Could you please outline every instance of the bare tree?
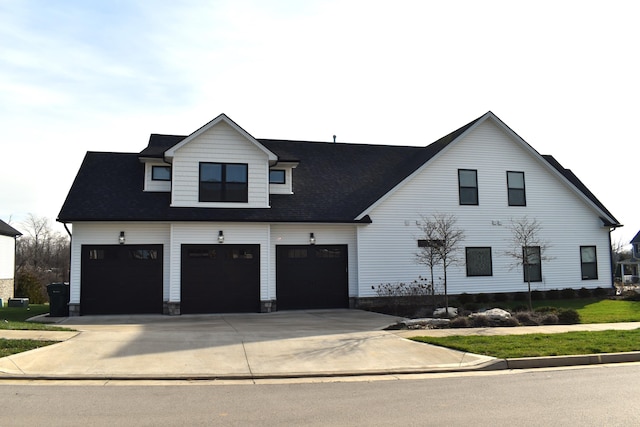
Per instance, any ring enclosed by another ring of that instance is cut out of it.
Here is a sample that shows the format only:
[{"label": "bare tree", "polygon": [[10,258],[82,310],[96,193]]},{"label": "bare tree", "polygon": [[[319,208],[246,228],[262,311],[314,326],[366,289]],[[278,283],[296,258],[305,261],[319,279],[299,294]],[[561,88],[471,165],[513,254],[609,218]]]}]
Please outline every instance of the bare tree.
[{"label": "bare tree", "polygon": [[70,242],[68,236],[52,230],[49,219],[30,214],[22,224],[20,228],[24,234],[16,241],[16,292],[24,294],[18,296],[25,296],[36,302],[44,298],[46,285],[51,282],[68,280],[68,276],[70,261]]},{"label": "bare tree", "polygon": [[509,228],[511,232],[511,248],[504,253],[515,261],[511,264],[511,269],[522,266],[525,278],[528,288],[528,302],[529,310],[532,310],[531,283],[532,273],[533,275],[532,266],[540,264],[544,260],[549,260],[554,259],[546,254],[550,246],[547,242],[541,239],[540,234],[542,230],[542,225],[535,218],[531,220],[527,216],[517,219],[512,219]]},{"label": "bare tree", "polygon": [[421,215],[421,220],[417,224],[421,234],[418,240],[418,251],[416,254],[416,262],[429,268],[430,278],[430,287],[432,297],[435,293],[434,272],[434,268],[441,263],[440,253],[437,249],[439,242],[438,237],[436,234],[436,225],[434,221],[427,217]]},{"label": "bare tree", "polygon": [[447,272],[449,266],[461,264],[462,260],[459,256],[459,245],[464,239],[464,231],[456,227],[457,219],[453,214],[436,213],[428,217],[422,217],[422,221],[419,226],[424,235],[426,241],[421,248],[420,252],[416,255],[419,263],[426,265],[430,268],[432,285],[433,285],[433,268],[437,265],[442,264],[443,269],[445,313],[449,315]]}]

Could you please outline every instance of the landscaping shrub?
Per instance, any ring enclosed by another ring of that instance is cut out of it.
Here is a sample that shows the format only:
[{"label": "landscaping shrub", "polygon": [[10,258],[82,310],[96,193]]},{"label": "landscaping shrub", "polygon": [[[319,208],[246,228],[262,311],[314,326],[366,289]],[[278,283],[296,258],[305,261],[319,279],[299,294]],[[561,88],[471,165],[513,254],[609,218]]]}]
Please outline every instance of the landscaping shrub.
[{"label": "landscaping shrub", "polygon": [[520,326],[520,324],[516,317],[511,317],[500,321],[500,326],[509,327],[513,327]]},{"label": "landscaping shrub", "polygon": [[572,309],[563,309],[558,312],[558,324],[576,324],[580,323],[580,318],[579,314],[576,310]]},{"label": "landscaping shrub", "polygon": [[545,325],[554,325],[559,323],[559,319],[557,315],[553,313],[549,312],[545,313],[542,313],[540,320],[540,324]]},{"label": "landscaping shrub", "polygon": [[475,302],[481,304],[485,304],[491,302],[491,298],[490,295],[484,293],[480,293],[475,296]]},{"label": "landscaping shrub", "polygon": [[533,319],[532,318],[531,313],[526,311],[522,311],[515,314],[515,317],[520,324],[526,326],[536,326],[539,324]]},{"label": "landscaping shrub", "polygon": [[560,291],[557,289],[554,289],[546,291],[546,299],[552,300],[559,299],[560,297]]},{"label": "landscaping shrub", "polygon": [[470,325],[469,318],[467,317],[462,316],[452,319],[449,323],[449,327],[452,328],[468,328]]},{"label": "landscaping shrub", "polygon": [[544,296],[544,292],[539,290],[535,290],[531,292],[531,296],[532,300],[536,301],[539,300],[543,300],[545,295]]},{"label": "landscaping shrub", "polygon": [[583,287],[578,290],[578,297],[581,298],[590,298],[592,295],[592,291],[584,287]]},{"label": "landscaping shrub", "polygon": [[487,327],[491,326],[491,323],[488,317],[483,315],[479,315],[471,318],[470,317],[470,321],[471,327]]},{"label": "landscaping shrub", "polygon": [[463,293],[457,296],[457,298],[458,302],[462,305],[473,302],[474,298],[473,295],[471,295],[467,293]]},{"label": "landscaping shrub", "polygon": [[36,276],[27,272],[21,272],[16,277],[16,285],[15,296],[20,297],[29,298],[29,303],[34,304],[43,304],[48,302],[48,295],[45,287],[40,282]]},{"label": "landscaping shrub", "polygon": [[572,299],[575,297],[575,293],[574,289],[570,288],[565,288],[560,291],[560,297],[563,299]]},{"label": "landscaping shrub", "polygon": [[549,306],[542,306],[534,309],[534,312],[541,313],[552,313],[556,314],[559,310],[557,307]]}]

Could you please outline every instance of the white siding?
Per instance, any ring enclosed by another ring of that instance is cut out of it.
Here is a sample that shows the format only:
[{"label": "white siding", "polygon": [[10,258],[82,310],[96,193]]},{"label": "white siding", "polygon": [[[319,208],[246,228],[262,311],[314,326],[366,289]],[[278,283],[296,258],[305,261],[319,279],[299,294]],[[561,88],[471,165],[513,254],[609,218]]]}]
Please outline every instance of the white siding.
[{"label": "white siding", "polygon": [[170,292],[169,297],[171,302],[179,302],[181,295],[180,289],[181,275],[181,244],[218,244],[218,232],[222,229],[224,236],[224,244],[260,244],[260,300],[271,300],[268,290],[269,266],[269,226],[264,224],[228,223],[176,223],[171,225],[171,241],[170,278]]},{"label": "white siding", "polygon": [[170,256],[169,233],[169,224],[157,223],[90,223],[73,223],[72,236],[70,290],[70,303],[80,303],[81,275],[81,245],[117,245],[120,231],[125,231],[126,244],[163,244],[163,300],[167,302],[169,293],[169,262]]},{"label": "white siding", "polygon": [[[175,154],[172,167],[173,184],[172,191],[172,206],[207,207],[215,207],[232,208],[236,207],[253,208],[267,208],[269,203],[268,164],[268,158],[266,154],[224,122],[220,122],[197,138],[178,149]],[[199,162],[243,163],[248,165],[248,203],[204,203],[198,201],[199,181]]]},{"label": "white siding", "polygon": [[276,252],[275,247],[278,245],[309,245],[310,233],[314,233],[317,245],[348,245],[348,272],[349,294],[350,297],[358,295],[358,276],[357,259],[356,226],[350,225],[299,224],[279,224],[271,226],[271,239],[272,243],[270,265],[271,266],[269,292],[271,296],[276,296],[276,273],[275,269],[276,261]]},{"label": "white siding", "polygon": [[[457,226],[464,230],[466,237],[459,256],[464,260],[464,246],[490,246],[492,250],[493,275],[489,277],[466,277],[465,265],[448,268],[448,287],[451,294],[466,292],[509,292],[526,290],[521,268],[509,268],[513,261],[504,254],[510,247],[511,234],[508,228],[511,219],[526,216],[537,219],[542,225],[541,237],[551,245],[547,254],[555,259],[542,262],[543,282],[531,283],[534,289],[559,289],[567,287],[611,287],[608,229],[603,227],[596,212],[520,145],[516,143],[491,121],[485,121],[463,139],[453,143],[416,176],[371,211],[372,224],[358,229],[359,259],[359,296],[376,296],[371,287],[388,282],[412,281],[420,275],[427,276],[428,270],[414,261],[420,234],[416,224],[422,215],[428,216],[434,213],[454,214],[458,220]],[[479,206],[459,206],[457,169],[474,169],[478,171]],[[527,207],[508,207],[507,195],[506,171],[525,171]],[[580,245],[593,245],[597,247],[599,280],[581,280]],[[441,266],[435,270],[435,278],[442,277]]]},{"label": "white siding", "polygon": [[0,279],[13,279],[15,270],[15,238],[11,236],[0,235]]},{"label": "white siding", "polygon": [[171,181],[157,181],[152,179],[152,170],[153,166],[170,166],[169,164],[159,161],[146,161],[145,164],[144,189],[144,191],[153,192],[171,192]]}]

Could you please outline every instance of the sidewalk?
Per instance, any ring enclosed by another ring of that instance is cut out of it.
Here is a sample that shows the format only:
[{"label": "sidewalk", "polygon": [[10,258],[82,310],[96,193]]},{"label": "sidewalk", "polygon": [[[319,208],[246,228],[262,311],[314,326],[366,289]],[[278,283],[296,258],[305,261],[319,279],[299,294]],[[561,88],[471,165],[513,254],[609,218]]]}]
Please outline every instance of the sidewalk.
[{"label": "sidewalk", "polygon": [[396,323],[396,317],[356,310],[319,310],[257,314],[166,316],[87,316],[63,319],[59,324],[78,332],[0,330],[0,338],[60,340],[60,343],[0,359],[0,379],[247,379],[332,377],[507,369],[636,361],[640,361],[640,352],[604,355],[567,356],[502,360],[410,341],[406,337],[425,335],[437,336],[459,334],[489,335],[523,333],[557,333],[578,330],[633,329],[640,327],[640,323],[622,323],[595,325],[561,325],[533,327],[384,331],[386,326]]}]

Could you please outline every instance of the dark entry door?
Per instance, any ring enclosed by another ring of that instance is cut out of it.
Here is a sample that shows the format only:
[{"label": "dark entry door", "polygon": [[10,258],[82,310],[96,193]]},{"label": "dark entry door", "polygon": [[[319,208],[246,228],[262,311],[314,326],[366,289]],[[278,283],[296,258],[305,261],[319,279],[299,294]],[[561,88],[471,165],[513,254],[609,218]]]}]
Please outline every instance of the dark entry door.
[{"label": "dark entry door", "polygon": [[320,245],[294,246],[282,245],[276,247],[276,276],[277,306],[278,310],[289,309],[303,309],[344,308],[348,307],[347,245]]},{"label": "dark entry door", "polygon": [[181,286],[181,313],[260,312],[260,245],[218,245],[182,245]]},{"label": "dark entry door", "polygon": [[163,245],[83,245],[81,249],[81,291],[80,306],[81,314],[130,314],[163,313]]}]

